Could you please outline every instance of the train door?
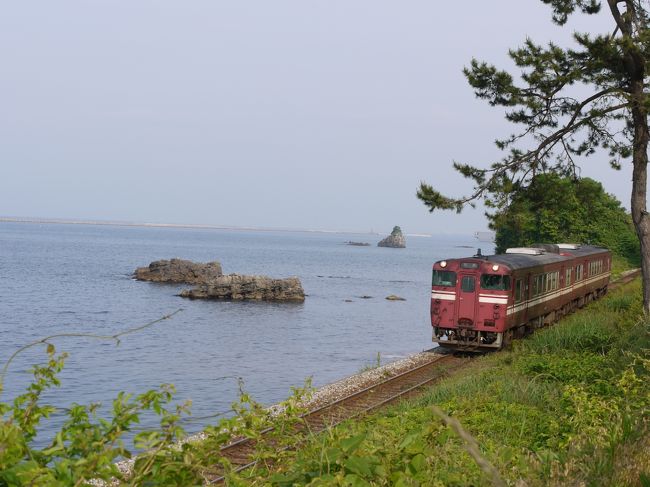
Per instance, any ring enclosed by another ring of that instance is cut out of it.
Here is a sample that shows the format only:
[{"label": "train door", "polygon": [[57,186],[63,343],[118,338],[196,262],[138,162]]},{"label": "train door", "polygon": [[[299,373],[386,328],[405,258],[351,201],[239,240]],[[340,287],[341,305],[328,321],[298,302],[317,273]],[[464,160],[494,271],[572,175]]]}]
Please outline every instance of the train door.
[{"label": "train door", "polygon": [[457,301],[457,314],[460,326],[473,326],[475,323],[475,314],[477,299],[477,281],[476,276],[469,274],[460,274],[458,282]]}]

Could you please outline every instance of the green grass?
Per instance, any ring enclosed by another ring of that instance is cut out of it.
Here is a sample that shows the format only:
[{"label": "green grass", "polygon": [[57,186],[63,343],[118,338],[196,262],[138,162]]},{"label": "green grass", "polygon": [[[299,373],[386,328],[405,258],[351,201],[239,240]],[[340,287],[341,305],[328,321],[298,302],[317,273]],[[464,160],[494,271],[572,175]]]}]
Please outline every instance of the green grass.
[{"label": "green grass", "polygon": [[[494,466],[507,484],[514,485],[522,479],[528,485],[610,485],[615,483],[617,459],[641,440],[650,414],[650,335],[648,325],[641,317],[640,284],[636,281],[547,329],[540,330],[528,339],[515,342],[514,349],[477,358],[471,366],[435,386],[416,400],[402,404],[360,421],[351,421],[328,432],[314,437],[301,449],[280,462],[274,476],[255,475],[246,482],[254,484],[297,485],[492,485],[492,478],[476,464],[459,433],[448,426],[449,417],[456,419],[478,444],[481,456]],[[433,407],[443,410],[442,417]]]},{"label": "green grass", "polygon": [[611,267],[612,279],[616,279],[624,272],[636,267],[640,267],[640,256],[635,255],[631,257],[627,257],[612,253],[612,263]]}]

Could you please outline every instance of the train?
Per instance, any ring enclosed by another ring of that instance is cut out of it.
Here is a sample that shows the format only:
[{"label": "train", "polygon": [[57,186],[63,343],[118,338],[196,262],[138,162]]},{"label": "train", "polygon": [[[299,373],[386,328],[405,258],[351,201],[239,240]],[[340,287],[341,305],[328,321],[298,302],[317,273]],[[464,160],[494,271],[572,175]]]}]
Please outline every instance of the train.
[{"label": "train", "polygon": [[482,255],[480,249],[473,257],[441,260],[433,264],[430,314],[433,331],[433,342],[447,348],[470,351],[501,349],[514,339],[522,337],[537,329],[550,324],[606,293],[611,273],[611,252],[606,248],[588,245],[561,243],[557,244],[534,244],[529,247],[509,248],[503,254]]}]

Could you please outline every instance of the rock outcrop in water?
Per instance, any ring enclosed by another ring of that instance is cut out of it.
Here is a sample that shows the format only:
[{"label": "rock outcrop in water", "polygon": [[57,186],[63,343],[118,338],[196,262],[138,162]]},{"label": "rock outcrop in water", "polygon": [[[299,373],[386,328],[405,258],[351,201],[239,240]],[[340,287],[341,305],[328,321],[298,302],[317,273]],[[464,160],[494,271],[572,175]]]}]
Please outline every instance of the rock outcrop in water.
[{"label": "rock outcrop in water", "polygon": [[134,274],[135,279],[139,280],[157,282],[200,284],[223,275],[220,262],[197,263],[187,260],[173,258],[170,260],[161,260],[152,262],[148,267],[137,268]]},{"label": "rock outcrop in water", "polygon": [[391,301],[406,301],[406,299],[402,297],[392,294],[388,296],[384,299]]},{"label": "rock outcrop in water", "polygon": [[296,277],[281,279],[274,279],[264,276],[252,276],[231,274],[217,277],[190,290],[183,290],[179,296],[194,299],[242,300],[292,301],[301,302],[306,298],[300,280]]},{"label": "rock outcrop in water", "polygon": [[185,283],[197,285],[193,289],[181,291],[180,296],[192,299],[249,300],[288,301],[304,301],[305,295],[300,281],[296,276],[284,279],[274,279],[264,276],[251,276],[234,274],[223,275],[220,262],[198,263],[180,259],[153,261],[149,266],[136,269],[134,277],[139,280],[169,283]]},{"label": "rock outcrop in water", "polygon": [[379,247],[402,248],[406,248],[406,241],[399,226],[395,226],[392,231],[390,235],[379,242],[378,245]]}]

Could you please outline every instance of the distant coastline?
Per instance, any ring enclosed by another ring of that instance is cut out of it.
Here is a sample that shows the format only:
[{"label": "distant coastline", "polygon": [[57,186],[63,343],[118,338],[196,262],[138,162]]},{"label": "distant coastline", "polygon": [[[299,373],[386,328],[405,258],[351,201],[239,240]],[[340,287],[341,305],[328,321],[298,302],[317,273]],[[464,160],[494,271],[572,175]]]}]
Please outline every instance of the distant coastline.
[{"label": "distant coastline", "polygon": [[[54,218],[20,217],[8,217],[0,216],[0,222],[15,223],[46,224],[85,225],[108,226],[134,227],[155,228],[167,228],[220,230],[241,231],[276,232],[307,233],[340,234],[383,235],[383,233],[371,231],[364,232],[360,231],[327,230],[309,229],[276,228],[262,227],[245,227],[203,224],[187,224],[165,223],[139,222],[110,221],[96,220],[81,220]],[[412,233],[414,234],[405,234],[410,237],[432,237],[432,234]]]}]

